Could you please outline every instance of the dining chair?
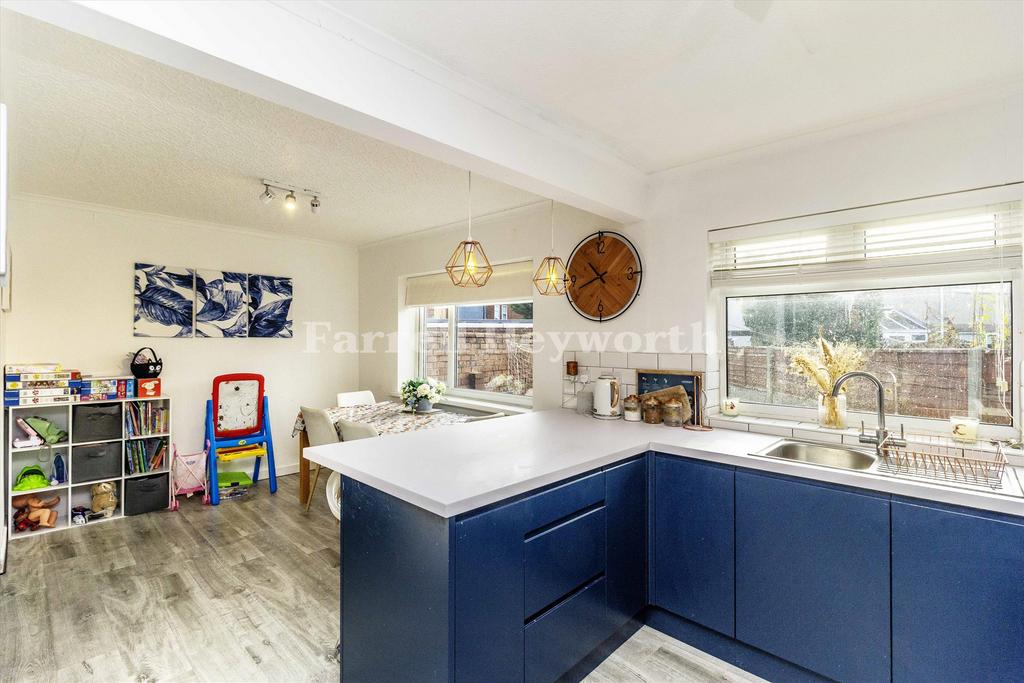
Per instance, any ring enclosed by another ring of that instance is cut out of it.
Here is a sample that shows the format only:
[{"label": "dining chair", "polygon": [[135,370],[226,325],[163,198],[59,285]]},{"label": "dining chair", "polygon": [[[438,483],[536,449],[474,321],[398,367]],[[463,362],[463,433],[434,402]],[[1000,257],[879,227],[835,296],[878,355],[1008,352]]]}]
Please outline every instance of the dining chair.
[{"label": "dining chair", "polygon": [[372,405],[376,403],[373,392],[368,390],[343,392],[337,394],[337,407],[351,407],[365,405]]},{"label": "dining chair", "polygon": [[[325,443],[333,443],[351,441],[371,437],[380,436],[377,430],[372,424],[345,420],[339,420],[336,428],[326,410],[302,408],[303,416],[307,429],[310,445],[321,445]],[[312,484],[305,508],[308,513],[315,492],[322,466],[317,462]],[[330,481],[328,487],[328,501],[333,515],[340,520],[340,508],[336,509],[334,505],[330,505],[332,488]],[[329,430],[324,427],[324,420],[330,425]],[[306,417],[307,411],[312,419],[312,424]],[[328,437],[333,433],[333,441]],[[335,489],[340,493],[340,485]],[[314,439],[322,442],[316,444]],[[337,482],[340,484],[340,474]]]}]

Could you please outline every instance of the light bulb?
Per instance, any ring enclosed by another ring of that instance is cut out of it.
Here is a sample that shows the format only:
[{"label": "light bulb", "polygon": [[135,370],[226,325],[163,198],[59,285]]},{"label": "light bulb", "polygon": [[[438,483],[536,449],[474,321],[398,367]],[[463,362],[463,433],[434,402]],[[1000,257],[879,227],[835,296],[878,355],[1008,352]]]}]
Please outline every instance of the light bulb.
[{"label": "light bulb", "polygon": [[471,275],[475,275],[477,268],[477,261],[475,255],[473,251],[469,251],[467,255],[466,262],[466,268],[467,272]]},{"label": "light bulb", "polygon": [[548,276],[548,281],[552,286],[557,285],[558,281],[558,276],[556,268],[552,265],[549,269]]},{"label": "light bulb", "polygon": [[288,210],[294,210],[296,203],[296,197],[294,193],[290,191],[286,196],[284,200],[284,205]]}]

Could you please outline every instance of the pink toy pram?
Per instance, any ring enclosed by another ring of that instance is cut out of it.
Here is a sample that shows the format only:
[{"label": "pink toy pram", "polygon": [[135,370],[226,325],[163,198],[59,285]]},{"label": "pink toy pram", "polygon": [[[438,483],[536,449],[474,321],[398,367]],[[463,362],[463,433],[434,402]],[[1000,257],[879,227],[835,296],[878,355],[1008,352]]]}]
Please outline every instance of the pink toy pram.
[{"label": "pink toy pram", "polygon": [[171,481],[172,497],[171,510],[179,510],[178,494],[185,494],[189,497],[198,492],[203,492],[203,503],[209,503],[209,493],[206,474],[207,450],[191,454],[180,454],[177,450],[176,445],[172,445]]}]

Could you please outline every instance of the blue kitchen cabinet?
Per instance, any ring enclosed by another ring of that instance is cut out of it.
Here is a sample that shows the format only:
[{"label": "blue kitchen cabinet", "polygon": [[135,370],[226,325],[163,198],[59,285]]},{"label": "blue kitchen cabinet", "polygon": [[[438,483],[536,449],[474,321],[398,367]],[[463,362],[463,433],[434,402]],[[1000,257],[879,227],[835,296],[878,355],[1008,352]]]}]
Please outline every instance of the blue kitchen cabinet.
[{"label": "blue kitchen cabinet", "polygon": [[615,631],[606,607],[607,523],[605,472],[597,472],[482,512],[454,521],[454,668],[456,681],[554,681]]},{"label": "blue kitchen cabinet", "polygon": [[898,682],[921,681],[1024,681],[1024,523],[1022,519],[914,501],[892,502],[892,590],[893,680]]},{"label": "blue kitchen cabinet", "polygon": [[618,628],[637,615],[647,605],[647,507],[648,501],[647,460],[646,456],[605,469],[607,521],[607,607],[614,627]]},{"label": "blue kitchen cabinet", "polygon": [[653,589],[652,604],[726,635],[733,636],[735,611],[734,574],[735,557],[734,536],[734,469],[727,467],[657,453],[654,457],[653,546]]},{"label": "blue kitchen cabinet", "polygon": [[[881,681],[890,680],[891,652],[890,625],[890,503],[888,497],[781,477],[740,471],[735,474],[736,594],[736,639],[838,681]],[[921,628],[933,634],[936,625],[922,622]],[[942,595],[934,592],[931,599],[942,600]]]}]

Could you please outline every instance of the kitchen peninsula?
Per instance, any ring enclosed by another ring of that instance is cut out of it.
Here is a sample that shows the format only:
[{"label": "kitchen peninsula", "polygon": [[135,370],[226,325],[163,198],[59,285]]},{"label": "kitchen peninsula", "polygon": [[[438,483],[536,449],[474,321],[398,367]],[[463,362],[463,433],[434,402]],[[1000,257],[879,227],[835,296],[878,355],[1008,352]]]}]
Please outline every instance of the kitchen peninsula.
[{"label": "kitchen peninsula", "polygon": [[558,409],[416,433],[306,449],[307,458],[342,473],[342,678],[346,681],[550,680],[581,677],[643,623],[766,678],[862,680],[967,679],[981,671],[996,679],[1009,679],[1024,666],[1024,508],[1017,481],[999,493],[749,455],[777,443],[780,437],[724,430],[702,433],[624,422],[600,422]]}]

